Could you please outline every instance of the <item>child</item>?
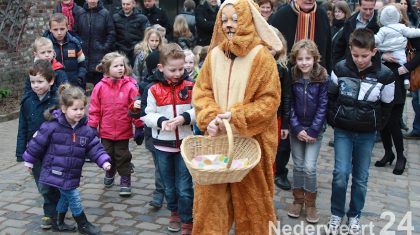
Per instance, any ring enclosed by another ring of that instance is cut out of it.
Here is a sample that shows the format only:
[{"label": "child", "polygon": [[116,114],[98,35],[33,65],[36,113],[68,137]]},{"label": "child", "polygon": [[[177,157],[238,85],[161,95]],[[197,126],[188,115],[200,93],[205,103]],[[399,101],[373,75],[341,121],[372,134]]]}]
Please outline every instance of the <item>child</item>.
[{"label": "child", "polygon": [[117,171],[121,177],[120,182],[120,196],[131,196],[131,162],[132,156],[128,147],[129,139],[133,137],[132,122],[138,127],[143,125],[140,120],[135,120],[129,117],[127,112],[129,105],[134,101],[134,97],[139,96],[138,88],[134,79],[127,75],[131,73],[130,69],[128,59],[124,56],[116,52],[112,52],[105,55],[101,62],[97,67],[98,71],[104,73],[104,78],[93,88],[89,110],[89,118],[88,125],[95,129],[99,127],[99,134],[101,141],[112,160],[112,166],[111,171],[107,171],[104,180],[105,187],[110,188],[114,183],[114,177]]},{"label": "child", "polygon": [[327,227],[336,235],[345,212],[346,192],[350,173],[352,173],[352,181],[350,205],[347,214],[349,224],[350,234],[357,234],[361,229],[359,218],[365,202],[372,150],[375,142],[376,132],[385,125],[390,114],[394,97],[394,74],[374,56],[376,52],[374,34],[368,29],[356,29],[350,36],[349,43],[351,56],[336,64],[331,75],[329,94],[328,123],[334,127],[334,139],[335,161],[332,184],[331,207],[331,216]]},{"label": "child", "polygon": [[174,42],[178,43],[181,47],[183,49],[193,49],[196,43],[193,35],[189,28],[188,24],[184,16],[180,15],[179,15],[175,18],[173,30]]},{"label": "child", "polygon": [[[45,60],[37,60],[29,70],[29,78],[32,90],[25,94],[21,102],[21,106],[19,116],[19,123],[16,148],[16,156],[19,162],[23,161],[22,156],[28,143],[32,138],[35,133],[40,127],[45,120],[43,114],[48,108],[57,104],[56,92],[50,89],[54,82],[54,72],[52,68],[51,63]],[[35,182],[39,191],[43,197],[44,201],[43,207],[44,213],[41,223],[41,228],[46,229],[53,227],[53,231],[71,231],[75,230],[75,226],[70,226],[63,223],[61,227],[58,227],[54,221],[57,217],[56,206],[60,196],[60,192],[56,188],[43,184],[39,183],[40,172],[41,168],[41,162],[37,162],[34,166],[32,171]]]},{"label": "child", "polygon": [[159,24],[153,24],[151,28],[157,30],[161,36],[162,40],[162,41],[164,44],[168,43],[168,41],[166,37],[166,32],[167,32],[166,28],[162,26]]},{"label": "child", "polygon": [[88,154],[91,160],[96,162],[98,166],[106,170],[110,170],[110,159],[101,145],[95,132],[87,124],[87,119],[85,115],[85,107],[87,103],[87,99],[83,91],[79,88],[66,84],[59,87],[58,91],[59,109],[54,109],[45,113],[45,117],[48,121],[43,123],[33,139],[29,143],[27,149],[23,155],[25,161],[25,165],[30,172],[38,161],[42,161],[39,183],[51,186],[59,189],[61,195],[57,205],[58,218],[56,222],[58,227],[63,226],[66,212],[69,206],[73,216],[77,223],[79,232],[83,234],[100,234],[100,229],[88,222],[81,203],[80,193],[77,188],[79,187],[81,175],[86,153]]},{"label": "child", "polygon": [[147,95],[143,95],[141,104],[143,117],[141,118],[148,127],[152,128],[152,134],[158,168],[165,188],[165,195],[167,202],[168,208],[171,212],[168,229],[173,232],[179,231],[181,221],[181,234],[191,234],[192,228],[192,216],[193,194],[192,179],[184,162],[180,152],[180,145],[183,139],[192,134],[192,125],[195,120],[194,110],[191,103],[192,95],[193,82],[188,81],[184,68],[185,55],[181,48],[175,43],[171,43],[164,46],[160,52],[160,62],[154,75],[157,82],[150,86]]},{"label": "child", "polygon": [[50,17],[49,24],[49,31],[44,35],[52,41],[56,57],[59,62],[64,65],[64,69],[70,84],[74,86],[77,86],[85,90],[86,86],[85,76],[87,71],[85,57],[83,53],[80,41],[75,37],[71,35],[68,31],[68,21],[66,16],[60,13],[55,13]]},{"label": "child", "polygon": [[[397,63],[402,67],[407,61],[405,52],[407,44],[407,38],[420,37],[420,29],[410,28],[400,22],[402,17],[400,10],[398,10],[396,6],[392,5],[388,5],[382,9],[380,15],[379,20],[382,26],[379,30],[375,37],[375,42],[378,50],[383,53],[386,52],[392,52],[392,55],[397,59]],[[405,88],[408,89],[409,87],[409,77],[407,73],[405,76],[403,76]]]},{"label": "child", "polygon": [[133,76],[137,82],[137,85],[141,83],[147,74],[145,60],[150,53],[155,50],[159,50],[162,45],[162,38],[158,31],[151,28],[145,29],[145,35],[143,41],[136,44],[134,48],[135,60],[133,68]]},{"label": "child", "polygon": [[[64,70],[64,66],[59,62],[55,58],[55,54],[52,41],[49,39],[44,37],[36,38],[32,45],[32,49],[34,57],[35,57],[35,61],[40,59],[50,61],[55,74],[55,80],[52,89],[56,91],[59,85],[69,82],[67,76]],[[31,86],[29,77],[25,82],[24,94],[31,91]]]},{"label": "child", "polygon": [[188,75],[190,80],[195,81],[198,75],[198,68],[196,68],[195,63],[195,56],[192,51],[187,49],[188,50],[184,50],[185,58],[185,62],[184,67]]},{"label": "child", "polygon": [[290,57],[290,62],[295,65],[291,68],[292,88],[291,92],[290,127],[291,132],[290,141],[293,163],[293,191],[294,201],[288,209],[288,215],[293,218],[298,218],[304,205],[305,205],[306,219],[309,223],[316,223],[320,220],[316,209],[317,181],[316,175],[317,159],[319,155],[326,118],[328,97],[327,98],[328,84],[328,77],[326,69],[319,64],[320,60],[320,55],[316,45],[312,40],[301,40],[294,44],[291,50]]}]

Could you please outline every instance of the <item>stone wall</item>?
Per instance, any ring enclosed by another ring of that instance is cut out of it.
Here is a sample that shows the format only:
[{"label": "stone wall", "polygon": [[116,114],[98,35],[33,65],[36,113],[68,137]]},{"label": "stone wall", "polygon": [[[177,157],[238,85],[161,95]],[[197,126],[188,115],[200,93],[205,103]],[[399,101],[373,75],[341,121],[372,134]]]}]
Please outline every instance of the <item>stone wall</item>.
[{"label": "stone wall", "polygon": [[[57,1],[53,0],[32,1],[22,0],[0,0],[0,10],[6,13],[6,8],[9,2],[13,2],[16,4],[23,2],[31,2],[32,6],[30,8],[25,27],[23,28],[22,35],[19,41],[14,41],[18,42],[17,47],[11,47],[4,39],[0,37],[0,89],[8,88],[14,90],[21,90],[23,86],[23,82],[27,75],[27,71],[33,60],[31,45],[35,38],[43,34],[41,33],[48,28],[48,20]],[[13,32],[16,38],[19,32]],[[0,18],[0,22],[4,21]]]}]

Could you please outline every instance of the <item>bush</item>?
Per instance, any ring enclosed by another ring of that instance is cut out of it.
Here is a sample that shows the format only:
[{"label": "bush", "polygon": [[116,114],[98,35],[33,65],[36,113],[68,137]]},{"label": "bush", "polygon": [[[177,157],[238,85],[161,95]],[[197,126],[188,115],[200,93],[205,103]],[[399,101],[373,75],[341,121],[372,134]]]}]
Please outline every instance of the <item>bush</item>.
[{"label": "bush", "polygon": [[11,95],[12,91],[10,89],[4,88],[0,88],[0,99],[3,98],[9,97]]}]

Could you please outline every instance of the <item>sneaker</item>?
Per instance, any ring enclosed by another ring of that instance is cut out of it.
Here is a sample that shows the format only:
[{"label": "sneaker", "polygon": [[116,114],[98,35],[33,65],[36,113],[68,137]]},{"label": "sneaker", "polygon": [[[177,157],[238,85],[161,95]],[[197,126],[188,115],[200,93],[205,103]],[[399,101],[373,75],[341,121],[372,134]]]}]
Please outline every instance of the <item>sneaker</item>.
[{"label": "sneaker", "polygon": [[333,215],[332,214],[328,223],[328,230],[327,234],[331,234],[336,235],[338,234],[342,219],[341,217]]},{"label": "sneaker", "polygon": [[120,190],[119,195],[123,197],[129,197],[131,194],[131,187],[121,187]]},{"label": "sneaker", "polygon": [[43,217],[41,220],[41,225],[39,226],[43,229],[50,229],[52,226],[52,219],[49,217],[45,217],[47,216]]},{"label": "sneaker", "polygon": [[170,213],[172,214],[171,215],[169,221],[168,230],[172,232],[177,232],[181,230],[180,219],[178,212],[174,211]]},{"label": "sneaker", "polygon": [[115,172],[112,168],[110,171],[106,171],[104,179],[104,186],[107,188],[109,188],[113,186],[114,184],[114,180]]},{"label": "sneaker", "polygon": [[359,217],[355,216],[357,217],[349,217],[348,223],[349,229],[349,234],[354,235],[360,234],[361,227],[360,222],[360,221]]},{"label": "sneaker", "polygon": [[161,200],[157,198],[153,198],[150,202],[149,200],[149,205],[155,208],[156,209],[160,209],[162,206],[162,200]]},{"label": "sneaker", "polygon": [[403,137],[405,139],[420,139],[420,134],[416,134],[416,133],[411,132],[407,134],[404,134]]},{"label": "sneaker", "polygon": [[275,185],[281,189],[286,190],[290,190],[291,188],[291,184],[287,177],[287,174],[282,174],[284,175],[277,176],[274,181]]},{"label": "sneaker", "polygon": [[130,196],[131,194],[131,175],[127,175],[125,176],[121,176],[120,183],[120,191],[119,195],[124,197],[125,196]]},{"label": "sneaker", "polygon": [[192,233],[193,224],[191,223],[183,223],[181,226],[181,235],[191,235]]}]

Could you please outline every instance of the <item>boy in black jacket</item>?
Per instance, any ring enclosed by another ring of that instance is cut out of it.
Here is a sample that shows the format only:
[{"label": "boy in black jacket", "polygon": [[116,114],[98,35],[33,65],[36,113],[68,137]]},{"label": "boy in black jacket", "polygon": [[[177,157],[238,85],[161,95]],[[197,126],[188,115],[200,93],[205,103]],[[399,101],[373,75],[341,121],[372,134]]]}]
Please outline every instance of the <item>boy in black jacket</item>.
[{"label": "boy in black jacket", "polygon": [[337,63],[331,75],[329,98],[328,123],[334,127],[335,157],[335,162],[333,174],[331,202],[331,216],[328,226],[331,234],[337,234],[342,218],[345,214],[346,192],[350,173],[352,173],[352,181],[350,205],[347,214],[350,234],[357,234],[361,231],[360,217],[365,201],[372,151],[375,141],[376,132],[385,125],[391,109],[394,96],[394,75],[388,68],[375,59],[376,50],[373,31],[366,29],[357,29],[351,34],[349,42],[350,48],[350,54],[347,59]]}]

